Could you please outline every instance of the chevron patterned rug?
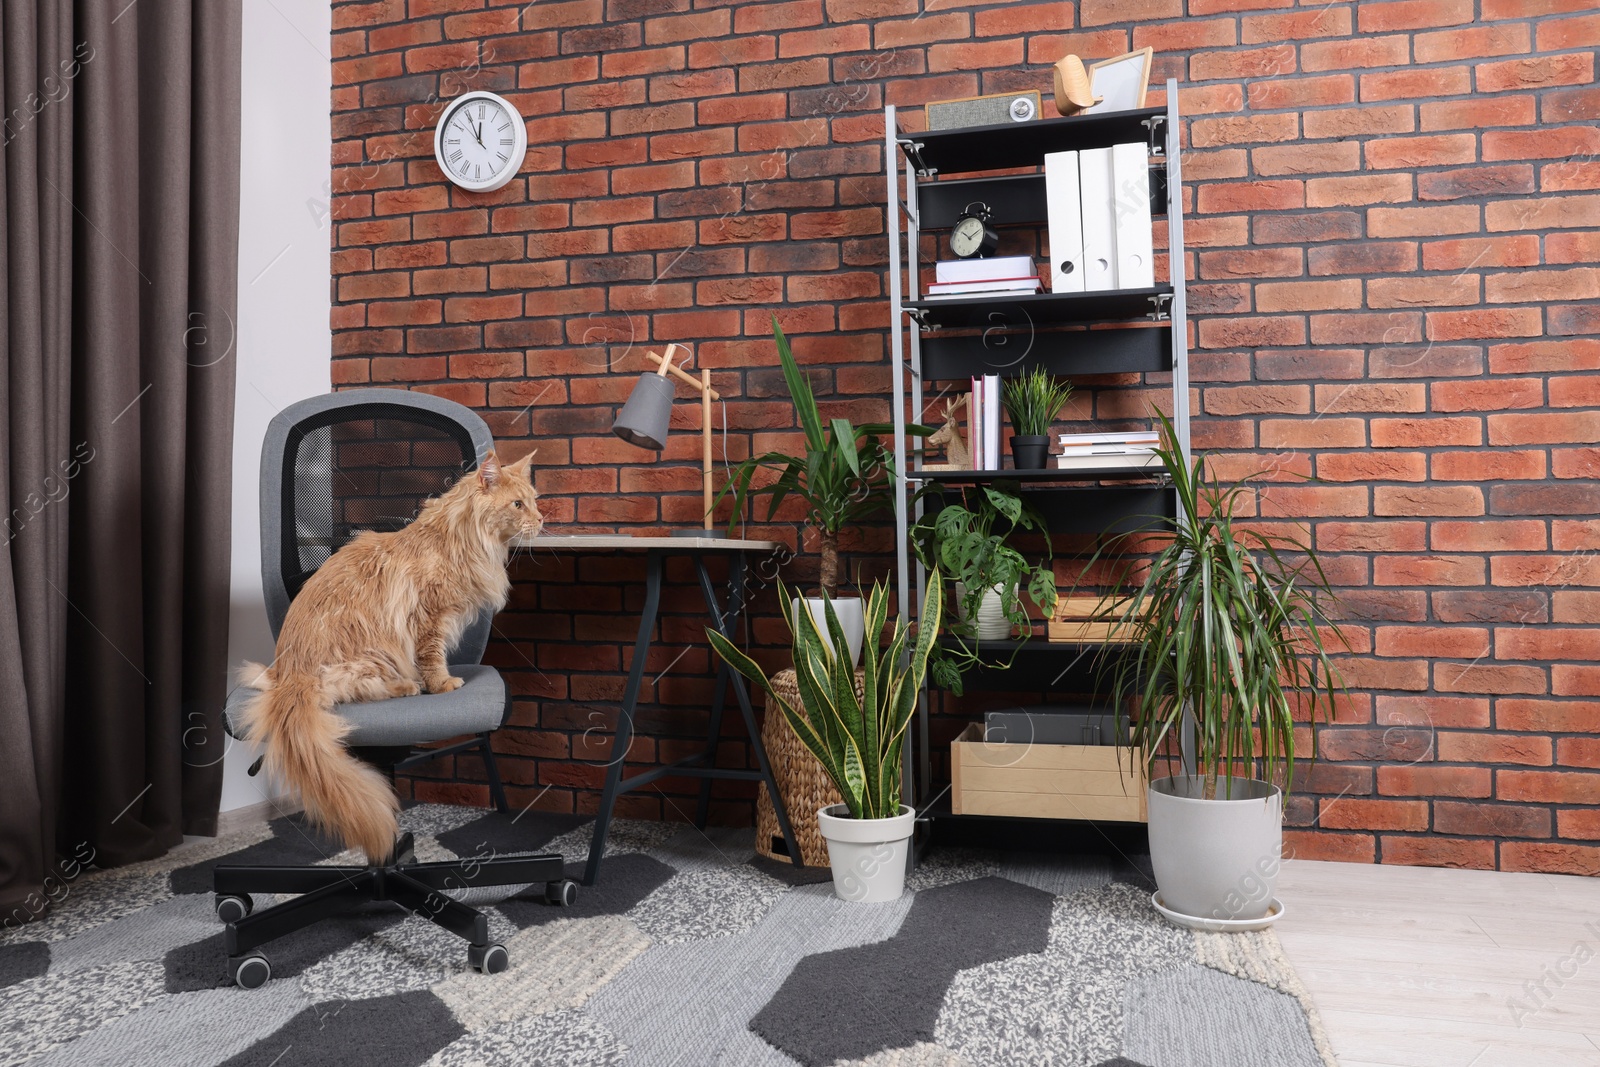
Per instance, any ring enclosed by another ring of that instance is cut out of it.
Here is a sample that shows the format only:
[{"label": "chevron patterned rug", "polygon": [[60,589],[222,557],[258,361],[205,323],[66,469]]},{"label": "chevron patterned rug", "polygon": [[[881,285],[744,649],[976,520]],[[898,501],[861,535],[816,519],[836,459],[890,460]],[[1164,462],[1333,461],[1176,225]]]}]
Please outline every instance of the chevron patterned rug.
[{"label": "chevron patterned rug", "polygon": [[[936,850],[912,875],[901,900],[881,906],[837,901],[825,871],[798,871],[754,855],[751,832],[628,821],[615,823],[598,886],[581,890],[576,908],[556,909],[514,890],[477,891],[467,902],[488,909],[492,937],[509,948],[511,969],[488,977],[468,968],[464,942],[390,904],[374,904],[267,945],[274,978],[257,991],[232,987],[209,887],[213,864],[351,862],[292,817],[216,840],[193,841],[160,860],[77,877],[63,902],[44,920],[0,931],[0,1067],[89,1067],[93,1065],[419,1067],[659,1067],[837,1065],[884,1067],[1328,1067],[1335,1062],[1310,999],[1271,934],[1201,935],[1170,926],[1153,911],[1137,868],[1104,858]],[[417,805],[401,815],[423,861],[526,851],[559,851],[576,867],[590,843],[588,820],[528,812],[517,818],[444,805]]]}]

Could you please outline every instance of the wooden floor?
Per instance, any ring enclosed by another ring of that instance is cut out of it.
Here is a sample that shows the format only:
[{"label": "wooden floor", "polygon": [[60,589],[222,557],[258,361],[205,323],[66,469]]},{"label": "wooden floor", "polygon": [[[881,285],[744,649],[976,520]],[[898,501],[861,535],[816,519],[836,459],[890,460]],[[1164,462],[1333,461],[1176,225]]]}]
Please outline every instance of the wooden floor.
[{"label": "wooden floor", "polygon": [[1276,928],[1288,955],[1317,1003],[1342,1067],[1600,1067],[1600,878],[1293,861],[1285,864],[1277,892],[1287,912]]}]

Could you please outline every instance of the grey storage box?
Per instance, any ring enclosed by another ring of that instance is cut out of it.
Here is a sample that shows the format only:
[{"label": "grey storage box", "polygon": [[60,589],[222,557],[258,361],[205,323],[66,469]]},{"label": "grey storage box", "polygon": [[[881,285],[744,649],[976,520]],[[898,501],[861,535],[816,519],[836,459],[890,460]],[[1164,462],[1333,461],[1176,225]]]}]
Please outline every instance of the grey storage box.
[{"label": "grey storage box", "polygon": [[1034,707],[985,712],[984,740],[989,743],[1028,744],[1113,745],[1126,742],[1125,726],[1119,728],[1117,715],[1111,713],[1074,708]]}]

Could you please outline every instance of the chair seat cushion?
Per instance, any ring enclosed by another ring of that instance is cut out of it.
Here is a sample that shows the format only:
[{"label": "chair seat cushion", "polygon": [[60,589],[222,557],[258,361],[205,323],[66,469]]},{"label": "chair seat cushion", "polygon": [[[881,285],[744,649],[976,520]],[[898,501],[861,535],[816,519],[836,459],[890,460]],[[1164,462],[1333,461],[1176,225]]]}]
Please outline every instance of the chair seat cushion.
[{"label": "chair seat cushion", "polygon": [[[348,746],[406,746],[499,729],[509,707],[509,692],[495,668],[481,665],[452,665],[450,671],[465,681],[462,687],[449,693],[401,697],[371,702],[336,705],[335,712],[353,726],[345,741]],[[244,708],[257,694],[256,690],[240,685],[229,696],[224,712],[228,734],[237,737],[243,734],[240,717]]]}]

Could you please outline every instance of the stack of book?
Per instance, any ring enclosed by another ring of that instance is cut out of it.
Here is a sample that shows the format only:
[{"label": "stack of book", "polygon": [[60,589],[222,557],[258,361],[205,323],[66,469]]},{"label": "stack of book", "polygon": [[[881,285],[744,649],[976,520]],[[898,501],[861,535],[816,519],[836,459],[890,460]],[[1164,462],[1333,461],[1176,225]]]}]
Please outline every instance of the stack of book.
[{"label": "stack of book", "polygon": [[1161,461],[1155,450],[1160,442],[1156,431],[1123,431],[1089,434],[1061,434],[1058,439],[1062,449],[1057,458],[1057,468],[1071,470],[1137,470],[1161,466]]},{"label": "stack of book", "polygon": [[946,299],[967,296],[996,296],[1039,293],[1043,286],[1033,259],[1027,256],[979,258],[937,262],[934,282],[928,286],[927,299]]},{"label": "stack of book", "polygon": [[968,406],[969,420],[969,446],[974,470],[1001,470],[1001,450],[1002,382],[998,374],[971,378],[971,392]]}]

